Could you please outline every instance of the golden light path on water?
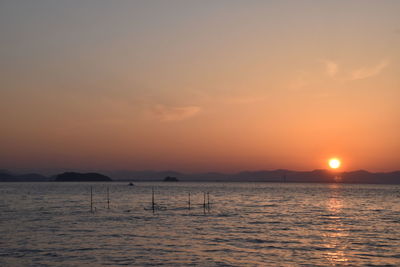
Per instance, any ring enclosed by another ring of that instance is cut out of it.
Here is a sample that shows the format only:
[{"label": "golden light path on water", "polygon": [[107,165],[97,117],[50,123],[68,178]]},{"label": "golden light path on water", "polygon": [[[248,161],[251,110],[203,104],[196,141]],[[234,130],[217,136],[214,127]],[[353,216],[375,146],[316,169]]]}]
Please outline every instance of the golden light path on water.
[{"label": "golden light path on water", "polygon": [[343,226],[343,223],[341,219],[341,214],[343,206],[342,197],[340,191],[341,184],[329,184],[330,194],[326,204],[327,209],[330,213],[330,218],[333,222],[327,230],[323,237],[326,241],[326,247],[330,249],[326,254],[326,258],[333,264],[345,264],[349,260],[347,256],[347,244],[342,241],[344,239],[348,236]]}]

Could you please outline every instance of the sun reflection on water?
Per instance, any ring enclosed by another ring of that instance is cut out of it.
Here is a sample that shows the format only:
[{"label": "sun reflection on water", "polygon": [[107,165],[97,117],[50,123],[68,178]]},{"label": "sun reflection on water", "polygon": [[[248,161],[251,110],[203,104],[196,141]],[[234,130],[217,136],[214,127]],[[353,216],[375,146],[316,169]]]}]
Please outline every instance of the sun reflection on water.
[{"label": "sun reflection on water", "polygon": [[347,243],[342,241],[347,238],[348,234],[345,230],[343,222],[341,213],[343,208],[343,197],[341,194],[341,184],[332,184],[329,186],[330,194],[327,200],[326,206],[328,214],[329,223],[326,230],[324,236],[325,245],[328,250],[325,255],[329,262],[333,264],[343,264],[349,261],[347,254]]}]

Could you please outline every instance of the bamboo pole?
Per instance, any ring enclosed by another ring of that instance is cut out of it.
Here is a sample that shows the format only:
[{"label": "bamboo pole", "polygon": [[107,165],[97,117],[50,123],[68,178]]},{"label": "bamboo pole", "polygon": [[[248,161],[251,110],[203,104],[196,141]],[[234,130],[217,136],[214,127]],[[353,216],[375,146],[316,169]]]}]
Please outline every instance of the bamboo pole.
[{"label": "bamboo pole", "polygon": [[93,212],[93,194],[92,185],[90,188],[90,208],[92,214]]},{"label": "bamboo pole", "polygon": [[152,208],[154,214],[155,209],[154,194],[154,187],[152,187]]},{"label": "bamboo pole", "polygon": [[110,209],[110,204],[109,191],[109,187],[107,187],[107,208]]},{"label": "bamboo pole", "polygon": [[203,209],[205,215],[206,212],[206,194],[204,191],[203,198]]},{"label": "bamboo pole", "polygon": [[191,209],[191,205],[190,192],[188,194],[188,209],[190,210]]},{"label": "bamboo pole", "polygon": [[209,192],[207,192],[207,205],[208,209],[210,209],[210,205]]}]

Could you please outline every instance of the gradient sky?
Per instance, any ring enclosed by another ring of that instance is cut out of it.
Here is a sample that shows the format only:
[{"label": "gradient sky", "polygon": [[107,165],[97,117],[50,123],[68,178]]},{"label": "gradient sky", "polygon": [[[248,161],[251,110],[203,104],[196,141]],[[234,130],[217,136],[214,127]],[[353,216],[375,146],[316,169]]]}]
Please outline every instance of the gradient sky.
[{"label": "gradient sky", "polygon": [[0,168],[15,170],[67,168],[74,169],[103,169],[156,170],[171,169],[189,172],[254,170],[283,168],[305,170],[327,167],[327,160],[334,156],[342,158],[344,170],[366,169],[373,171],[388,171],[400,168],[400,1],[217,1],[99,1],[34,1],[0,0]]}]

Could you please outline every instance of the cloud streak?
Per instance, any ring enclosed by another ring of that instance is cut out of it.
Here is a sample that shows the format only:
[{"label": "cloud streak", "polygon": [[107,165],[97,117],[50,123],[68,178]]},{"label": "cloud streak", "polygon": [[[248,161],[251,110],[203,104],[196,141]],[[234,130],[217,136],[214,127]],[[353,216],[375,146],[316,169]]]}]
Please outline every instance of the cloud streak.
[{"label": "cloud streak", "polygon": [[365,67],[354,70],[351,74],[350,80],[358,80],[368,78],[380,74],[385,67],[388,66],[389,62],[386,60],[381,61],[379,64],[372,67]]},{"label": "cloud streak", "polygon": [[151,110],[152,115],[154,116],[161,121],[167,121],[165,122],[174,121],[180,121],[188,119],[196,115],[201,111],[201,107],[197,106],[190,106],[174,107],[170,107],[162,105],[155,105]]}]

